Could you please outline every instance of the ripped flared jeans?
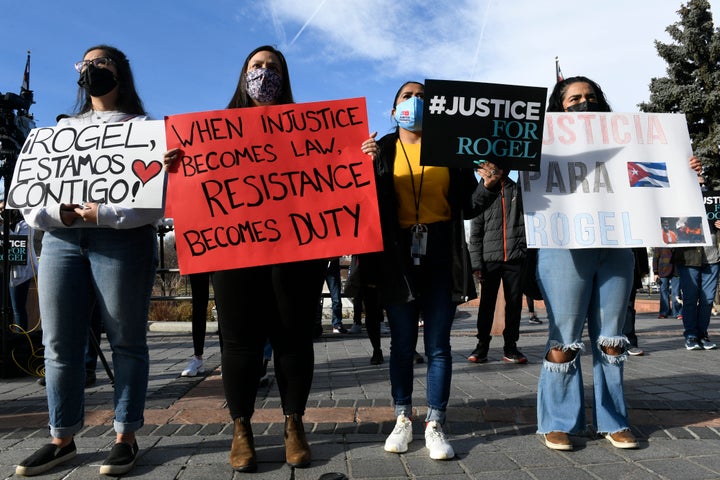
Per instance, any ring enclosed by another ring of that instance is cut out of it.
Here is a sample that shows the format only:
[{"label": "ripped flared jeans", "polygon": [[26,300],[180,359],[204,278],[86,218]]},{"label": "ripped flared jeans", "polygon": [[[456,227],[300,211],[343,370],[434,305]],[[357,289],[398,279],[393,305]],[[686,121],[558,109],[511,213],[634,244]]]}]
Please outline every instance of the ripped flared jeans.
[{"label": "ripped flared jeans", "polygon": [[593,427],[599,433],[613,433],[629,428],[623,386],[623,366],[628,353],[615,356],[604,353],[602,347],[626,347],[628,343],[622,333],[633,276],[634,258],[630,249],[585,249],[579,250],[539,249],[537,270],[538,282],[545,301],[549,323],[549,335],[545,353],[554,348],[576,351],[575,358],[567,363],[554,363],[544,359],[539,379],[537,403],[538,433],[558,431],[574,434],[586,431],[585,400],[580,355],[583,350],[582,334],[586,320],[593,359]]}]

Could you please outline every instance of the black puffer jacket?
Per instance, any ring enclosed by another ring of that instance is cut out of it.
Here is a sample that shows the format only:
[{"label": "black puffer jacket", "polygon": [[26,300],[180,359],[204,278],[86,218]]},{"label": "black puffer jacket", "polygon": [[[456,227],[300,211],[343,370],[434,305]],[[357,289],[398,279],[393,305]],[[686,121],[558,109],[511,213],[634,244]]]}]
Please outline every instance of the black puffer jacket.
[{"label": "black puffer jacket", "polygon": [[[400,248],[400,233],[393,173],[398,133],[391,133],[378,140],[379,154],[375,164],[377,190],[384,247],[384,252],[359,255],[353,274],[348,281],[347,294],[351,295],[355,288],[360,285],[377,286],[381,295],[381,300],[385,304],[411,301],[414,297],[405,275],[409,256],[409,249]],[[464,220],[472,218],[480,211],[473,206],[471,197],[478,183],[472,171],[450,168],[450,182],[448,197],[451,210],[452,238],[453,286],[452,297],[455,302],[462,303],[477,297],[465,236]]]},{"label": "black puffer jacket", "polygon": [[527,251],[523,213],[522,195],[518,184],[509,178],[505,178],[495,189],[487,189],[481,181],[473,195],[474,206],[482,212],[472,220],[469,247],[472,263],[473,271],[483,271],[487,262],[496,262],[523,261]]}]

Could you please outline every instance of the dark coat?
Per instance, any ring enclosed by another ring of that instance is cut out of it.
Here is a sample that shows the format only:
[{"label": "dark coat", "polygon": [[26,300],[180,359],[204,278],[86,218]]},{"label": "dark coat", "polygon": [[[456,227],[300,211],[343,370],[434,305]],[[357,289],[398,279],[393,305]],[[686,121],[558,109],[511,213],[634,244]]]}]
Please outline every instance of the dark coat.
[{"label": "dark coat", "polygon": [[526,243],[522,199],[519,185],[510,178],[506,178],[494,189],[487,189],[481,180],[473,196],[473,204],[481,210],[480,214],[472,219],[469,246],[473,270],[483,271],[487,262],[521,262],[525,259],[527,247]]},{"label": "dark coat", "polygon": [[[393,175],[398,133],[391,133],[378,140],[379,153],[375,163],[376,183],[384,250],[377,253],[359,255],[353,273],[348,281],[347,295],[351,295],[356,288],[361,285],[378,287],[383,304],[413,301],[414,296],[406,276],[407,260],[409,249],[401,248],[400,243],[401,230],[397,213],[397,203]],[[472,170],[466,169],[449,168],[450,182],[448,197],[451,212],[453,281],[452,296],[454,302],[462,303],[477,297],[465,235],[464,220],[471,218],[479,213],[472,205],[472,194],[477,185],[477,181]]]}]

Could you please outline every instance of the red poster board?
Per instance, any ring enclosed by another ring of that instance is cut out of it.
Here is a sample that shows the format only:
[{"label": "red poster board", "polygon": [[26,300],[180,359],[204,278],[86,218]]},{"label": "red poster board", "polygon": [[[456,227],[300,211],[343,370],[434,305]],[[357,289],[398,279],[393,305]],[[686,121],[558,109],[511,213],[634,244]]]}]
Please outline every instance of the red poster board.
[{"label": "red poster board", "polygon": [[166,211],[174,220],[178,260],[181,274],[186,274],[339,256],[382,250],[382,244],[373,167],[370,157],[361,152],[361,143],[369,136],[365,99],[356,99],[202,112],[166,117],[167,148],[182,147],[183,155],[175,171],[169,174]]}]

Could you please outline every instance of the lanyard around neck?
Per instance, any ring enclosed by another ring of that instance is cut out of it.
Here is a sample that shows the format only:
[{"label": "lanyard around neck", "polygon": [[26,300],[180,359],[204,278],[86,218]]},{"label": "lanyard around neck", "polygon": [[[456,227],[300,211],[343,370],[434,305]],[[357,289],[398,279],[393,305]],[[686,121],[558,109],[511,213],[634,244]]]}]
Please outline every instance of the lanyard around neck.
[{"label": "lanyard around neck", "polygon": [[410,161],[403,144],[402,140],[398,138],[400,144],[408,166],[410,173],[410,177],[413,195],[414,204],[415,210],[415,214],[416,224],[419,224],[419,212],[424,176],[424,172],[425,166],[423,165],[421,170],[420,183],[416,193],[416,189],[414,179],[414,175]]}]

